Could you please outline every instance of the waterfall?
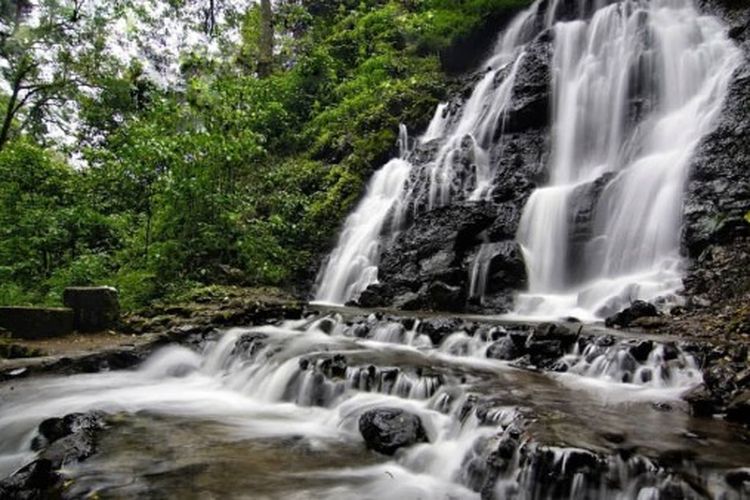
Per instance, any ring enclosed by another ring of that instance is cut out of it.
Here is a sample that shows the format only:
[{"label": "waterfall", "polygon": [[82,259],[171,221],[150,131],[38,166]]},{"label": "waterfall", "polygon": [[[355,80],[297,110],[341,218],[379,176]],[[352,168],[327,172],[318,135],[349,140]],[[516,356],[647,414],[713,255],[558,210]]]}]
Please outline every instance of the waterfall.
[{"label": "waterfall", "polygon": [[[609,314],[636,299],[654,300],[674,293],[681,285],[680,231],[682,200],[691,154],[720,111],[728,82],[739,60],[738,53],[716,20],[698,14],[689,0],[625,1],[599,8],[589,21],[558,22],[554,26],[553,85],[553,143],[548,185],[534,192],[526,205],[518,234],[529,272],[529,290],[518,298],[517,313],[538,316],[574,315],[588,319]],[[593,210],[588,220],[575,217],[575,206],[585,196],[593,198]],[[596,183],[605,186],[596,193]],[[575,235],[588,233],[585,239]]]},{"label": "waterfall", "polygon": [[[503,121],[503,113],[510,102],[514,78],[522,57],[521,48],[534,32],[533,22],[537,4],[517,17],[498,41],[491,55],[483,65],[487,70],[463,107],[460,116],[455,119],[449,115],[446,102],[439,105],[426,131],[416,142],[420,144],[435,142],[438,146],[437,154],[427,167],[428,175],[426,182],[409,178],[410,169],[408,139],[404,139],[405,128],[401,127],[399,138],[400,157],[385,164],[374,176],[362,201],[345,223],[337,244],[318,276],[315,300],[319,302],[341,304],[356,298],[370,284],[377,282],[377,270],[381,241],[386,234],[392,236],[400,229],[410,205],[407,201],[427,197],[429,209],[448,204],[454,198],[479,199],[487,196],[491,190],[492,170],[487,151]],[[456,174],[456,157],[467,154],[478,164],[475,178],[462,181]],[[390,227],[383,227],[389,216],[391,221]]]},{"label": "waterfall", "polygon": [[399,222],[393,215],[395,206],[402,200],[403,187],[412,165],[406,160],[399,157],[391,160],[375,174],[369,184],[365,196],[353,213],[347,218],[337,246],[331,254],[319,280],[316,300],[323,303],[341,304],[358,295],[371,284],[377,280],[377,268],[380,251],[380,237],[391,215],[391,225],[398,226]]},{"label": "waterfall", "polygon": [[[683,262],[680,253],[681,209],[690,160],[697,143],[709,132],[722,105],[731,76],[739,62],[739,52],[716,19],[699,14],[690,0],[626,0],[616,1],[554,0],[536,2],[512,21],[498,41],[470,96],[457,108],[441,102],[424,134],[413,143],[423,154],[410,159],[408,140],[400,139],[400,156],[377,171],[363,200],[344,226],[339,241],[319,276],[316,300],[341,304],[356,298],[367,286],[376,282],[381,244],[426,211],[458,202],[490,200],[497,189],[495,148],[512,137],[505,133],[507,111],[513,106],[513,89],[528,46],[541,32],[552,36],[551,147],[547,184],[534,191],[524,206],[516,237],[527,265],[529,288],[516,296],[516,315],[544,317],[575,316],[589,321],[609,315],[636,299],[670,301],[681,286]],[[468,270],[472,298],[480,298],[487,283],[489,248],[482,247]],[[422,163],[405,167],[419,157]]]}]

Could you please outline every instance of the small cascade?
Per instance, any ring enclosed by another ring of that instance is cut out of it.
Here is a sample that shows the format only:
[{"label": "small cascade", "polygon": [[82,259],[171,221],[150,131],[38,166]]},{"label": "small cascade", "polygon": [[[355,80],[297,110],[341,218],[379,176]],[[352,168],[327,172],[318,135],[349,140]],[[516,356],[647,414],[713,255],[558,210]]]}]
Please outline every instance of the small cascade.
[{"label": "small cascade", "polygon": [[[391,232],[400,225],[398,206],[403,203],[403,188],[412,166],[406,159],[397,158],[392,160],[375,174],[369,184],[365,196],[356,209],[347,219],[335,250],[331,253],[318,279],[316,301],[324,303],[342,304],[357,296],[371,284],[377,282],[377,267],[380,255],[381,234]],[[400,147],[405,148],[407,140],[404,134],[404,141]]]},{"label": "small cascade", "polygon": [[[240,469],[231,478],[237,489],[227,490],[227,477],[193,464],[198,486],[209,491],[247,491],[240,479],[260,465],[261,478],[269,474],[262,461],[269,459],[283,480],[271,483],[268,498],[367,498],[384,491],[398,498],[522,499],[580,498],[632,498],[667,490],[676,484],[690,498],[705,498],[694,491],[695,484],[724,498],[739,498],[721,473],[737,465],[736,456],[747,456],[742,443],[723,443],[719,456],[728,463],[715,470],[690,461],[664,469],[657,457],[682,442],[674,429],[686,427],[686,416],[680,412],[667,413],[652,408],[646,401],[676,401],[675,389],[683,391],[701,381],[693,357],[669,342],[579,336],[564,329],[505,327],[431,319],[376,317],[346,319],[336,314],[269,326],[233,329],[207,339],[198,351],[179,346],[162,348],[135,370],[109,372],[14,382],[14,391],[0,386],[0,434],[0,477],[6,476],[35,457],[32,447],[36,426],[47,417],[97,409],[117,416],[107,431],[107,444],[84,465],[71,465],[67,471],[73,496],[125,494],[136,480],[142,496],[159,490],[134,478],[152,477],[153,461],[131,453],[141,438],[145,453],[155,453],[178,429],[187,428],[189,437],[211,441],[210,449],[238,453]],[[418,417],[427,438],[387,456],[365,451],[359,427],[361,414],[378,409],[397,410]],[[525,371],[489,357],[488,347],[519,335],[531,353],[565,338],[576,339],[570,353],[550,360],[553,372]],[[624,425],[638,450],[654,449],[653,458],[637,453],[623,454],[600,440]],[[111,448],[122,431],[127,447],[128,473],[122,476],[119,451]],[[161,438],[144,430],[134,433],[124,423],[147,417]],[[609,398],[614,386],[623,388],[623,402]],[[608,385],[580,388],[584,380],[604,381]],[[201,452],[188,454],[193,461],[202,459],[201,443],[191,441]],[[180,462],[182,454],[167,449],[162,452]],[[224,456],[221,467],[232,467],[233,462]],[[699,449],[709,456],[715,444]],[[184,470],[177,467],[179,480],[185,482]],[[254,450],[252,462],[247,463],[248,450]],[[649,426],[638,425],[645,418],[651,418]]]},{"label": "small cascade", "polygon": [[483,243],[480,247],[479,251],[474,259],[470,269],[469,284],[469,297],[477,301],[481,304],[483,300],[487,286],[487,281],[489,276],[491,260],[495,255],[497,245],[492,243]]},{"label": "small cascade", "polygon": [[702,381],[702,376],[695,358],[673,344],[656,343],[649,340],[630,340],[616,341],[611,337],[606,336],[592,339],[584,343],[577,343],[572,353],[564,356],[560,361],[556,369],[563,370],[570,374],[617,384],[630,384],[644,387],[666,389],[671,388],[684,389],[696,386]]}]

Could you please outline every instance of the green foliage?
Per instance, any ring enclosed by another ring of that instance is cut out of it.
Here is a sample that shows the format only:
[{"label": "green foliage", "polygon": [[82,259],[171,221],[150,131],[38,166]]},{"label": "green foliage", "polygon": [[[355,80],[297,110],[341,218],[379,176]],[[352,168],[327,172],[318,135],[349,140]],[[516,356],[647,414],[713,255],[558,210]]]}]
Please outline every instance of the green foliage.
[{"label": "green foliage", "polygon": [[72,168],[61,156],[18,136],[0,151],[0,303],[58,302],[64,286],[98,284],[117,286],[124,308],[133,309],[162,296],[175,297],[194,287],[208,284],[241,285],[287,285],[306,275],[331,242],[338,226],[362,193],[366,179],[395,152],[399,122],[422,128],[444,95],[446,83],[437,52],[453,45],[495,13],[522,5],[528,0],[280,0],[276,5],[277,48],[274,73],[266,79],[256,79],[258,10],[252,6],[242,19],[242,43],[224,60],[198,53],[185,54],[181,64],[185,87],[164,89],[148,82],[137,60],[128,66],[90,73],[98,91],[76,96],[86,140],[80,143],[86,168]]}]

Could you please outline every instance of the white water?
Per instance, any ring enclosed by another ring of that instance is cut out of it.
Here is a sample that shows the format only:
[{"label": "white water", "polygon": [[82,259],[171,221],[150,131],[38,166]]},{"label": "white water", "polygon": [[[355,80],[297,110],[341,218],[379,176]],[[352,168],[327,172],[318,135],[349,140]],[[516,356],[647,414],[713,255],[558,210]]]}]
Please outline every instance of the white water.
[{"label": "white water", "polygon": [[[479,494],[466,487],[468,458],[492,449],[492,443],[504,435],[520,414],[513,404],[499,402],[487,409],[487,418],[480,418],[472,401],[472,380],[490,381],[495,397],[528,406],[524,392],[535,393],[533,404],[566,412],[575,398],[548,376],[513,370],[504,362],[487,359],[485,353],[493,338],[456,330],[436,346],[414,326],[408,331],[401,323],[366,319],[369,331],[363,339],[355,337],[358,325],[349,326],[336,317],[315,321],[297,321],[278,326],[233,329],[207,345],[201,354],[175,345],[159,351],[136,370],[21,381],[12,388],[0,386],[0,479],[35,457],[29,446],[39,423],[45,418],[95,409],[118,415],[117,421],[127,421],[133,415],[175,416],[187,422],[213,422],[222,426],[226,443],[278,440],[278,447],[291,437],[300,436],[321,453],[336,454],[342,449],[365,449],[357,428],[360,414],[376,407],[398,407],[420,416],[430,441],[401,450],[394,457],[335,467],[321,463],[309,465],[302,456],[295,458],[311,470],[277,470],[287,476],[284,487],[268,498],[367,498],[387,492],[391,498],[479,498]],[[632,406],[636,400],[674,401],[680,393],[700,382],[700,375],[688,377],[693,360],[681,351],[673,361],[664,361],[663,346],[655,345],[640,368],[664,373],[652,383],[622,384],[623,374],[633,372],[631,364],[617,363],[606,369],[583,369],[589,358],[592,367],[603,364],[598,359],[621,359],[624,346],[617,344],[596,351],[574,352],[564,359],[574,367],[565,376],[564,385],[596,392],[586,380],[605,384],[600,396],[608,398],[603,416],[626,415],[612,406],[615,399]],[[104,466],[104,476],[90,483],[116,489],[133,482],[133,476],[112,476],[105,470],[117,470],[118,464],[95,463],[83,466],[82,478]],[[532,492],[545,489],[534,478],[522,479],[522,466],[517,463],[501,485],[514,484],[524,498],[545,498]],[[310,490],[299,480],[303,477],[325,479],[334,485]],[[327,365],[339,355],[344,362],[339,374],[323,378]],[[594,412],[597,405],[589,400],[580,408]],[[333,326],[330,335],[323,332],[323,321]],[[671,430],[675,419],[660,424]],[[84,492],[87,483],[72,482]]]},{"label": "white water", "polygon": [[[700,139],[710,131],[721,108],[729,80],[741,58],[717,19],[699,14],[690,0],[624,0],[617,2],[579,2],[578,13],[591,12],[590,19],[559,22],[555,18],[567,4],[556,1],[542,14],[539,1],[512,22],[483,66],[488,68],[457,116],[451,116],[447,104],[440,105],[419,144],[437,144],[434,156],[422,174],[391,186],[398,194],[370,190],[357,211],[358,217],[348,219],[338,243],[319,281],[317,300],[340,303],[353,299],[369,284],[377,280],[377,255],[384,232],[376,222],[385,218],[384,212],[429,210],[455,201],[488,199],[493,191],[494,166],[488,151],[503,139],[504,113],[513,100],[512,89],[527,44],[544,25],[553,31],[553,82],[552,146],[548,185],[535,191],[525,206],[517,237],[522,246],[529,276],[529,289],[517,296],[515,315],[538,317],[577,317],[588,321],[606,316],[636,300],[672,300],[681,284],[683,262],[679,250],[682,201],[691,156]],[[585,235],[574,242],[573,206],[605,173],[612,178],[600,181]],[[488,280],[486,262],[475,262],[471,270],[470,296],[480,298]],[[383,203],[364,217],[364,207],[381,199]],[[376,176],[393,167],[389,162]],[[409,220],[402,214],[393,220]],[[478,252],[479,261],[488,253]]]},{"label": "white water", "polygon": [[[493,170],[487,152],[503,120],[503,113],[510,101],[515,74],[521,61],[520,49],[531,33],[530,23],[537,11],[535,6],[516,18],[498,42],[492,55],[482,66],[489,68],[473,91],[458,117],[454,119],[448,115],[445,103],[439,105],[429,126],[417,142],[424,143],[438,141],[439,149],[435,158],[428,166],[427,180],[406,183],[407,177],[393,176],[391,183],[383,183],[383,174],[396,169],[394,162],[406,163],[408,155],[401,146],[401,158],[392,160],[376,172],[365,196],[353,214],[346,221],[336,247],[319,275],[315,300],[319,302],[341,304],[356,298],[368,286],[377,281],[377,268],[381,241],[383,237],[383,222],[391,214],[393,220],[388,234],[392,235],[400,229],[410,205],[405,201],[425,197],[429,208],[445,205],[455,198],[479,199],[490,195]],[[459,155],[467,156],[478,166],[472,179],[457,176],[456,161]]]},{"label": "white water", "polygon": [[331,254],[319,277],[319,282],[315,300],[323,303],[342,304],[357,296],[371,284],[377,281],[377,267],[379,262],[381,238],[384,231],[391,233],[401,225],[399,205],[404,202],[403,189],[411,169],[411,164],[407,161],[409,142],[405,127],[401,126],[399,142],[400,158],[393,159],[375,173],[369,184],[366,194],[355,210],[347,219],[335,250]]},{"label": "white water", "polygon": [[[679,242],[683,193],[691,155],[698,142],[711,128],[721,108],[729,81],[738,61],[738,51],[726,37],[725,30],[715,19],[700,15],[688,0],[627,1],[600,8],[590,21],[561,22],[554,25],[553,88],[554,103],[552,160],[549,185],[536,191],[527,203],[518,233],[529,271],[529,291],[518,296],[517,311],[521,315],[593,318],[611,313],[637,299],[652,300],[673,294],[681,285],[681,262]],[[609,171],[617,175],[603,190],[594,211],[593,233],[581,248],[571,244],[570,208],[579,190]],[[639,99],[644,109],[636,113],[634,99]],[[576,274],[571,276],[570,267],[575,263]]]}]

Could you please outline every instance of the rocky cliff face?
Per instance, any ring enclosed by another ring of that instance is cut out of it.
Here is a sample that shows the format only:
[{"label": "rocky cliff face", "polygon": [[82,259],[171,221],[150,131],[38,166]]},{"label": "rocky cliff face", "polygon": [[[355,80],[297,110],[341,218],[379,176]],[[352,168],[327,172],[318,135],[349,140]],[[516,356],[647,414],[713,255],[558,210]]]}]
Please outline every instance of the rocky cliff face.
[{"label": "rocky cliff face", "polygon": [[750,8],[728,8],[717,2],[705,2],[703,8],[723,19],[729,27],[729,35],[743,50],[745,62],[736,73],[716,128],[700,145],[693,160],[692,175],[688,186],[685,210],[685,251],[691,257],[697,257],[709,246],[717,244],[724,245],[750,234],[750,224],[743,218],[750,208],[750,110]]},{"label": "rocky cliff face", "polygon": [[[456,311],[505,312],[512,308],[514,291],[525,289],[527,278],[522,255],[515,238],[523,208],[533,190],[546,181],[549,150],[551,103],[550,69],[552,35],[549,30],[539,29],[518,69],[513,88],[511,105],[502,117],[489,152],[490,163],[494,166],[493,190],[488,200],[472,201],[465,196],[477,182],[478,163],[468,142],[454,158],[456,169],[448,205],[429,209],[425,193],[417,193],[412,199],[406,228],[384,245],[379,272],[379,283],[371,286],[359,299],[360,305]],[[690,259],[685,292],[688,296],[700,296],[698,300],[688,300],[689,305],[708,305],[729,295],[738,296],[748,292],[748,271],[728,264],[726,254],[744,256],[750,225],[744,218],[750,206],[750,9],[707,0],[701,8],[727,22],[730,36],[744,49],[746,61],[734,76],[726,103],[715,130],[700,143],[693,158],[684,207],[683,252]],[[590,236],[594,210],[599,194],[613,176],[607,175],[583,187],[568,218],[573,249],[578,241],[583,246]],[[417,146],[413,154],[412,184],[428,178],[427,163],[437,155],[438,144],[428,143]],[[447,106],[446,113],[455,116],[483,72],[467,75],[465,86]],[[472,289],[472,273],[479,264],[489,270],[482,299]],[[578,2],[558,2],[557,16],[562,18],[579,16],[574,7]],[[546,14],[547,5],[543,2],[538,13],[539,23]],[[575,274],[575,265],[571,265],[569,272]],[[717,252],[724,257],[711,259]]]},{"label": "rocky cliff face", "polygon": [[[489,199],[479,201],[467,200],[464,193],[472,191],[477,181],[478,159],[474,157],[468,140],[454,160],[457,170],[451,192],[451,204],[431,210],[427,208],[426,193],[418,193],[411,202],[409,226],[384,248],[379,269],[379,283],[365,292],[358,302],[362,305],[373,306],[393,305],[400,308],[459,311],[468,310],[505,312],[512,306],[512,292],[526,286],[526,273],[520,249],[514,239],[524,205],[532,191],[546,179],[549,133],[550,83],[549,66],[551,57],[549,32],[542,32],[530,45],[516,75],[511,106],[504,115],[489,154],[490,164],[494,166],[493,190]],[[419,146],[414,153],[414,162],[417,166],[412,175],[412,184],[428,178],[427,164],[437,153],[437,144],[427,143]],[[472,270],[481,251],[489,272],[483,300],[472,296],[470,288]],[[449,103],[447,110],[455,113],[482,74],[468,76],[465,88]]]}]

